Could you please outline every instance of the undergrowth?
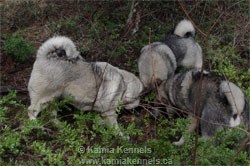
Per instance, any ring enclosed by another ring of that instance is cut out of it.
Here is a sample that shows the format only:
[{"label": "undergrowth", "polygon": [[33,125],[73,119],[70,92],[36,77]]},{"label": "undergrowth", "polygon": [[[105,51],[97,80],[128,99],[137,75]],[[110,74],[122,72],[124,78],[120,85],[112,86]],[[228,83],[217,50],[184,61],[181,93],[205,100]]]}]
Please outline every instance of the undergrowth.
[{"label": "undergrowth", "polygon": [[[93,162],[100,162],[97,164],[107,165],[117,163],[124,165],[128,163],[144,165],[169,165],[192,164],[191,159],[194,146],[194,139],[193,135],[184,134],[185,143],[182,147],[177,147],[172,144],[173,140],[177,140],[181,133],[185,133],[185,127],[189,121],[188,119],[176,119],[159,118],[155,124],[155,137],[144,139],[145,135],[143,128],[156,121],[149,114],[144,112],[144,119],[142,122],[137,116],[133,115],[135,119],[133,123],[127,124],[120,123],[120,127],[124,134],[130,136],[130,140],[123,139],[116,135],[113,128],[105,125],[103,120],[99,114],[95,112],[86,112],[72,108],[70,99],[52,101],[49,107],[41,112],[41,116],[35,121],[29,121],[27,114],[27,108],[15,99],[15,92],[11,92],[0,100],[0,107],[1,111],[0,118],[1,122],[0,127],[1,134],[0,137],[0,164],[9,164],[70,165],[93,164]],[[218,164],[223,165],[227,165],[235,154],[235,150],[246,136],[241,130],[235,129],[220,132],[210,141],[206,141],[200,138],[198,144],[198,149],[197,164],[202,165],[206,164],[211,165]],[[246,151],[241,151],[235,162],[236,165],[250,165],[249,159]],[[57,117],[60,122],[54,123],[55,118],[51,111],[58,108],[59,114]],[[65,114],[60,114],[60,110],[64,110]]]},{"label": "undergrowth", "polygon": [[[105,122],[97,112],[84,112],[73,107],[70,98],[52,101],[48,108],[43,111],[36,121],[29,121],[27,113],[28,104],[18,100],[16,92],[10,92],[9,94],[1,97],[0,102],[0,165],[110,165],[114,164],[128,165],[128,161],[132,165],[156,165],[192,165],[194,146],[194,135],[185,134],[185,129],[190,120],[181,118],[174,119],[162,116],[158,119],[152,118],[152,108],[140,108],[129,112],[117,107],[118,121],[121,129],[125,135],[130,136],[130,140],[125,140],[116,135],[113,128],[106,126]],[[76,44],[84,58],[88,61],[106,61],[138,75],[137,60],[140,54],[140,49],[147,44],[160,40],[163,36],[171,31],[179,20],[186,16],[177,1],[171,1],[140,2],[136,5],[131,18],[132,22],[127,22],[132,1],[106,2],[66,1],[62,2],[56,1],[45,1],[26,1],[22,2],[6,1],[4,5],[0,2],[0,6],[3,10],[2,29],[1,43],[4,56],[12,56],[17,62],[24,63],[28,57],[34,53],[33,43],[36,50],[48,36],[59,35],[69,36]],[[200,30],[210,34],[208,39],[198,31],[196,39],[201,46],[205,55],[205,67],[219,74],[238,85],[250,100],[249,37],[247,24],[248,20],[248,1],[210,1],[189,1],[184,3],[189,14]],[[236,153],[246,135],[242,130],[236,128],[219,132],[210,140],[199,139],[196,160],[196,165],[228,165]],[[236,165],[250,165],[249,157],[246,150],[242,150],[238,155],[234,163]],[[178,140],[182,132],[186,143],[180,147],[173,146],[172,142]],[[151,93],[141,100],[146,103],[154,102],[156,93]],[[28,82],[29,75],[25,78],[21,78],[24,84]],[[58,113],[57,120],[52,112],[56,110]],[[4,82],[0,84],[15,84],[11,82]],[[11,72],[7,71],[4,75],[10,75]],[[138,30],[134,29],[138,23]],[[22,30],[22,35],[17,34]],[[140,19],[135,18],[139,15]]]},{"label": "undergrowth", "polygon": [[248,66],[249,60],[241,58],[237,52],[236,48],[232,46],[228,45],[222,46],[222,45],[219,41],[212,37],[210,37],[209,42],[208,48],[206,54],[206,59],[209,65],[210,65],[211,71],[215,72],[220,75],[226,77],[226,79],[231,81],[235,83],[240,87],[243,88],[244,91],[249,99],[250,99],[250,89],[249,85],[250,81],[250,68],[243,66]]},{"label": "undergrowth", "polygon": [[21,63],[25,62],[29,56],[30,56],[35,53],[35,49],[30,42],[24,39],[20,36],[18,34],[14,34],[10,35],[7,34],[3,35],[3,40],[4,38],[5,42],[3,46],[3,50],[6,55],[12,56],[14,61]]}]

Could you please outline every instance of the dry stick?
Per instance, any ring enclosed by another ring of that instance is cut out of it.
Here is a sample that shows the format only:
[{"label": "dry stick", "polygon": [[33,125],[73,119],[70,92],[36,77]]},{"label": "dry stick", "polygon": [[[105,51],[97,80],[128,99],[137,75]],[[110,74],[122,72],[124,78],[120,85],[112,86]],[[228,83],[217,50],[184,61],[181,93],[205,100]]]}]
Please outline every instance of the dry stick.
[{"label": "dry stick", "polygon": [[[183,110],[173,106],[162,103],[161,103],[164,107],[162,108],[167,108],[165,107],[170,108],[176,110],[176,111],[188,114],[193,117],[195,118],[214,125],[219,125],[225,127],[230,127],[230,125],[223,124],[209,121],[197,116],[193,114],[189,114],[191,113],[188,111]],[[230,128],[234,128],[246,133],[248,135],[250,135],[250,132],[245,129],[241,128],[236,126],[237,127],[232,127]],[[157,103],[155,102],[150,102],[153,103]]]},{"label": "dry stick", "polygon": [[[154,64],[155,60],[154,62],[153,57],[151,57],[152,61],[152,68],[153,74],[152,72],[153,76],[152,74],[152,80],[151,81],[155,88],[156,88],[157,94],[158,96],[158,91],[157,82],[155,76],[155,62]],[[150,51],[152,51],[151,40],[151,29],[149,29],[149,43]]]},{"label": "dry stick", "polygon": [[136,5],[135,4],[135,0],[132,0],[130,10],[127,21],[126,22],[127,24],[131,22],[134,12],[134,9]]},{"label": "dry stick", "polygon": [[[106,65],[103,72],[100,77],[101,77],[101,80],[99,86],[98,84],[98,88],[96,83],[97,92],[95,96],[95,98],[92,104],[91,109],[92,111],[94,108],[94,106],[97,101],[98,96],[100,88],[101,85],[104,79],[104,74],[108,65],[107,63]],[[113,49],[113,51],[117,49],[117,48],[123,40],[128,34],[132,28],[135,23],[131,22],[130,24],[129,22],[128,29],[124,34],[123,34],[118,42],[113,48],[112,51]],[[111,57],[109,57],[108,62],[110,61]],[[134,2],[135,1],[131,2],[134,3]],[[102,111],[105,112],[106,112],[106,111]],[[106,110],[108,111],[110,110]],[[96,77],[95,78],[96,80]],[[97,84],[97,81],[96,82]]]},{"label": "dry stick", "polygon": [[[208,43],[209,32],[208,34],[206,34],[200,30],[200,29],[194,22],[188,13],[185,7],[184,6],[183,2],[182,2],[179,0],[178,1],[178,2],[181,8],[185,14],[192,23],[197,30],[204,36],[206,37],[206,43]],[[198,141],[199,127],[198,127],[200,122],[200,118],[198,118],[196,123],[196,127],[195,142],[195,147],[192,162],[193,165],[196,165],[196,157],[198,145]],[[204,64],[205,55],[203,51],[202,57],[202,61],[201,76],[199,84],[199,96],[202,95],[203,78]],[[199,97],[196,103],[195,101],[194,114],[196,117],[200,117],[200,105],[201,101]]]},{"label": "dry stick", "polygon": [[[247,137],[242,143],[238,149],[236,153],[232,159],[231,158],[230,165],[234,165],[233,164],[235,160],[239,154],[244,148],[250,140],[250,135],[248,131],[247,134],[248,132],[247,136],[248,135]],[[228,10],[237,4],[238,2],[229,7],[223,12],[222,12],[218,18],[217,18],[215,22],[211,27],[212,28],[210,28],[208,33],[210,34],[212,30],[219,20],[225,13],[226,10]],[[232,95],[237,111],[238,111],[235,101],[234,96]],[[231,88],[228,84],[231,93],[232,93],[231,90]],[[226,79],[225,75],[224,76]]]},{"label": "dry stick", "polygon": [[[91,107],[91,110],[95,109],[94,108],[95,103],[96,103],[100,88],[101,85],[103,81],[104,74],[106,70],[108,64],[107,63],[102,74],[100,77],[101,77],[101,81],[98,87],[97,88],[97,84],[96,83],[97,92],[93,103]],[[123,40],[127,35],[128,33],[132,28],[134,24],[133,22],[131,23],[129,23],[128,28],[128,29],[123,35],[118,43],[114,46],[112,50],[113,50],[113,51],[117,49],[117,48]],[[132,5],[134,6],[134,1],[132,1]],[[108,62],[110,61],[111,57],[109,57]]]},{"label": "dry stick", "polygon": [[[219,19],[223,16],[225,12],[221,13],[219,17],[217,18],[215,22],[210,28],[208,31],[208,33],[206,34],[200,30],[196,24],[194,23],[192,19],[189,15],[186,9],[183,4],[180,0],[178,0],[179,3],[182,9],[185,14],[189,19],[195,27],[202,35],[206,37],[206,42],[205,42],[207,45],[209,37],[212,30],[217,23]],[[250,136],[249,132],[245,131],[247,134],[248,132],[248,138],[245,139],[247,140],[244,140],[240,147],[237,151],[235,155],[230,162],[230,165],[233,165],[233,163],[239,154],[244,148],[246,145],[250,140]],[[195,165],[196,161],[197,144],[198,134],[198,129],[196,128],[195,146],[194,156],[193,161],[193,165]],[[204,66],[203,64],[202,66],[201,80],[202,79]],[[226,9],[227,10],[236,5],[238,3],[236,3]],[[202,58],[203,63],[204,64],[204,61],[205,57],[203,52],[203,60]],[[197,121],[197,125],[198,127],[199,123],[200,118],[198,118],[199,120]],[[199,92],[201,95],[200,91],[201,87],[200,85]],[[202,85],[202,83],[199,84]],[[198,108],[195,110],[196,111]]]},{"label": "dry stick", "polygon": [[151,27],[149,30],[149,43],[148,43],[150,46],[151,47],[150,43],[151,45]]},{"label": "dry stick", "polygon": [[229,92],[225,92],[228,93],[230,93],[232,95],[233,101],[235,103],[233,103],[237,111],[238,114],[239,112],[239,110],[237,106],[235,98],[232,92],[231,87],[229,84],[229,82],[224,73],[223,73],[225,80],[226,78],[227,85],[229,88]]},{"label": "dry stick", "polygon": [[[120,39],[117,43],[113,48],[112,51],[113,49],[113,51],[117,49],[117,48],[123,40],[128,34],[132,28],[135,23],[131,22],[130,24],[129,22],[128,29],[120,38]],[[94,105],[96,102],[100,87],[103,81],[103,77],[106,70],[108,63],[105,67],[104,72],[103,72],[101,77],[102,79],[101,78],[101,82],[99,86],[98,88],[97,86],[98,90],[96,96],[92,105],[92,110],[94,107]],[[134,1],[132,1],[132,5],[134,6]],[[108,62],[110,61],[111,57],[109,57]]]},{"label": "dry stick", "polygon": [[[157,98],[161,100],[161,96],[159,94],[158,86],[157,81],[155,77],[155,73],[154,68],[155,70],[155,64],[153,60],[153,56],[152,59],[152,63],[153,61],[152,65],[153,75],[152,76],[152,80],[151,80],[155,87],[157,94]],[[151,27],[149,30],[149,41],[148,42],[150,43],[148,43],[150,47],[150,49],[152,49],[151,42],[151,34],[152,36]]]},{"label": "dry stick", "polygon": [[[192,157],[192,164],[195,165],[196,165],[196,157],[198,145],[198,141],[199,127],[198,127],[200,123],[200,119],[198,118],[196,123],[196,127],[195,142],[194,153]],[[209,34],[206,34],[200,30],[189,15],[183,3],[179,0],[178,1],[179,3],[181,8],[185,14],[192,23],[197,30],[204,36],[206,37],[206,43],[208,43],[208,38]],[[199,84],[199,96],[202,95],[202,90],[203,80],[202,82],[203,77],[204,63],[205,55],[203,51],[202,61],[201,76]],[[194,111],[194,115],[197,117],[200,117],[200,105],[201,101],[199,97],[196,103],[195,101]],[[213,27],[209,29],[211,30]]]},{"label": "dry stick", "polygon": [[231,166],[233,166],[234,161],[235,161],[239,154],[245,147],[250,141],[250,134],[248,134],[247,138],[242,142],[239,148],[231,160],[229,164]]},{"label": "dry stick", "polygon": [[[155,85],[156,85],[155,73],[154,68],[155,70],[155,64],[153,60],[153,57],[151,57],[153,64],[152,62],[152,67],[153,73],[151,82]],[[151,40],[151,27],[149,30],[149,31],[148,46],[149,44],[150,51],[152,51]]]},{"label": "dry stick", "polygon": [[[163,107],[158,107],[161,108],[170,108],[176,110],[177,113],[180,112],[188,114],[193,117],[195,118],[214,125],[219,125],[224,127],[231,127],[229,126],[229,125],[213,122],[206,120],[193,114],[189,114],[191,113],[188,111],[183,110],[179,108],[160,102],[162,103],[159,103],[163,105]],[[149,110],[149,108],[153,106],[150,105],[153,104],[160,104],[157,102],[150,102],[151,104],[140,104],[140,107],[147,109],[148,112]],[[232,127],[230,128],[234,128],[239,130],[245,133],[250,136],[250,132],[243,128],[238,127],[236,126],[237,127]],[[161,111],[162,113],[166,113],[167,112]]]},{"label": "dry stick", "polygon": [[[193,157],[193,163],[191,164],[196,165],[196,156],[198,145],[198,141],[199,129],[200,119],[197,119],[195,129],[195,147]],[[200,111],[201,97],[199,97],[196,103],[196,100],[195,103],[194,112],[195,116],[200,117]],[[201,77],[199,81],[199,96],[202,95],[203,78],[203,64],[202,66]]]},{"label": "dry stick", "polygon": [[182,1],[180,0],[178,0],[178,2],[181,8],[187,17],[192,23],[194,25],[195,29],[197,29],[199,33],[200,33],[204,36],[207,37],[207,34],[202,31],[201,30],[194,22],[188,13]]},{"label": "dry stick", "polygon": [[[192,165],[196,165],[196,157],[198,145],[198,144],[199,127],[200,119],[198,118],[196,124],[195,145],[194,150],[192,158]],[[208,38],[208,35],[201,31],[189,15],[182,1],[178,0],[178,2],[181,8],[185,14],[192,23],[197,30],[204,36],[206,37],[206,42]],[[202,95],[203,78],[204,62],[205,56],[203,51],[202,61],[201,76],[199,82],[199,96]],[[194,114],[196,117],[200,117],[200,108],[201,98],[198,98],[197,102],[195,102],[194,110]]]},{"label": "dry stick", "polygon": [[[128,34],[130,32],[132,28],[135,24],[134,22],[130,22],[132,23],[128,24],[128,27],[126,32],[124,33],[122,33],[124,34],[120,36],[120,39],[117,43],[112,49],[112,51],[116,50],[120,44],[121,44],[124,39]],[[109,59],[108,62],[110,59],[109,57]]]}]

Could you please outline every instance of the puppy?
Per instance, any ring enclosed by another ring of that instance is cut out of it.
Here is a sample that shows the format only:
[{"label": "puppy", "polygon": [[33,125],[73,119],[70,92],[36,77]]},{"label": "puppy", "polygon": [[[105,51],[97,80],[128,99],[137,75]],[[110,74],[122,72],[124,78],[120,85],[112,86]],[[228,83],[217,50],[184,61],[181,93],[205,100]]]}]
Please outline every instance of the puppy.
[{"label": "puppy", "polygon": [[139,77],[143,83],[146,88],[154,86],[155,82],[158,80],[162,81],[173,75],[177,67],[181,66],[184,67],[198,68],[199,70],[202,66],[202,52],[201,48],[198,43],[196,43],[194,39],[195,35],[195,30],[191,22],[187,20],[182,20],[176,27],[173,34],[167,36],[159,42],[155,42],[146,46],[141,49],[141,54],[138,60]]},{"label": "puppy", "polygon": [[[225,80],[221,77],[211,74],[205,74],[201,78],[201,72],[196,69],[192,69],[187,72],[183,73],[177,74],[161,84],[159,88],[160,96],[170,103],[174,106],[188,113],[192,118],[193,116],[192,122],[187,131],[192,132],[196,127],[197,123],[197,119],[194,114],[195,106],[196,104],[200,104],[199,106],[198,115],[200,115],[200,126],[202,137],[209,138],[214,135],[216,131],[226,127],[234,127],[243,124],[248,130],[249,126],[249,104],[246,98],[241,89],[231,82]],[[184,143],[183,137],[177,142],[175,142],[176,145],[180,145]],[[200,84],[200,79],[202,79],[202,87],[201,94],[199,90]],[[173,109],[169,111],[172,113]]]},{"label": "puppy", "polygon": [[125,108],[131,109],[139,105],[139,95],[143,88],[141,81],[133,74],[113,66],[104,62],[88,63],[80,56],[73,42],[69,38],[61,36],[51,38],[44,43],[42,45],[38,50],[36,58],[28,85],[28,89],[31,101],[31,104],[28,109],[29,111],[28,115],[31,120],[36,119],[38,114],[46,105],[46,103],[52,100],[56,97],[63,97],[69,95],[73,96],[74,105],[80,109],[85,110],[95,110],[101,113],[101,115],[107,118],[110,124],[114,126],[118,130],[120,135],[123,136],[118,127],[115,109],[118,103],[119,102],[123,104]]}]

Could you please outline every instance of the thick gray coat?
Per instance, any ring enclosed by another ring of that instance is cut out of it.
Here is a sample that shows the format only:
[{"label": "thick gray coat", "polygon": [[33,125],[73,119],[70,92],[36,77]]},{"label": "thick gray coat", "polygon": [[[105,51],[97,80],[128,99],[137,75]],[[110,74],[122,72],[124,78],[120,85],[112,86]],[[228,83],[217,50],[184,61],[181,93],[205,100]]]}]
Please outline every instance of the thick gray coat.
[{"label": "thick gray coat", "polygon": [[29,108],[29,119],[36,119],[44,104],[56,97],[72,96],[74,101],[75,106],[83,110],[96,110],[109,119],[110,124],[114,125],[118,129],[115,110],[117,104],[121,104],[130,109],[139,105],[139,95],[143,88],[141,81],[133,74],[113,66],[104,62],[89,63],[83,60],[72,41],[68,37],[57,36],[59,37],[54,37],[48,40],[39,48],[28,85],[29,94],[31,100],[31,104]]}]

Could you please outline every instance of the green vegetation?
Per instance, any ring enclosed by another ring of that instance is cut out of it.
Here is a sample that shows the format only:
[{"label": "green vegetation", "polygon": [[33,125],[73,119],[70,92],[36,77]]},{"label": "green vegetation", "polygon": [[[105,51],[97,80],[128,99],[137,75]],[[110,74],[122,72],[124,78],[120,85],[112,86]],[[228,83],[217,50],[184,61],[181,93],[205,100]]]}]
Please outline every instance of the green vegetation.
[{"label": "green vegetation", "polygon": [[240,57],[237,53],[236,48],[229,45],[223,46],[221,46],[221,43],[217,40],[211,37],[209,41],[209,45],[206,53],[207,57],[206,58],[212,67],[213,71],[217,73],[222,76],[224,76],[229,80],[237,84],[238,86],[243,88],[243,89],[249,98],[250,96],[250,89],[249,85],[250,81],[250,68],[245,67],[243,66],[248,66],[249,60],[250,59],[244,59]]},{"label": "green vegetation", "polygon": [[80,20],[79,17],[75,16],[77,17],[70,17],[66,19],[60,19],[51,23],[50,28],[50,30],[56,33],[66,33],[68,34],[73,33],[78,30],[79,20]]},{"label": "green vegetation", "polygon": [[3,49],[5,54],[8,55],[12,56],[15,61],[21,63],[25,62],[26,58],[27,60],[28,56],[30,56],[35,53],[35,49],[30,42],[24,39],[17,34],[7,35],[7,34],[2,36],[5,40],[5,44],[4,42]]},{"label": "green vegetation", "polygon": [[[73,107],[71,103],[71,98],[50,102],[49,107],[44,110],[36,121],[29,121],[27,113],[29,102],[21,98],[19,93],[11,92],[0,98],[0,165],[99,165],[101,161],[103,165],[110,165],[111,159],[119,159],[120,163],[123,159],[141,161],[140,165],[192,165],[195,146],[195,136],[185,133],[185,129],[190,120],[182,118],[173,118],[161,116],[156,120],[152,115],[153,110],[152,106],[157,94],[153,92],[143,98],[141,106],[132,111],[123,110],[119,103],[117,107],[118,121],[121,129],[125,135],[130,136],[130,140],[124,140],[115,133],[113,128],[103,125],[105,121],[97,112],[84,112]],[[3,57],[12,56],[14,60],[23,64],[8,64],[11,62],[3,60],[0,64],[5,66],[1,71],[1,85],[17,86],[17,80],[22,83],[22,87],[26,87],[28,82],[33,62],[27,61],[27,57],[34,55],[36,49],[49,37],[56,35],[67,35],[74,41],[84,57],[88,61],[106,61],[138,75],[137,62],[142,47],[150,42],[159,40],[174,27],[179,20],[186,17],[183,10],[178,2],[171,1],[141,2],[137,4],[131,18],[132,22],[127,22],[131,8],[132,1],[106,2],[67,1],[60,2],[40,0],[20,2],[6,1],[0,4],[3,13],[1,29],[2,33],[1,40]],[[205,67],[222,75],[242,88],[250,100],[250,86],[249,39],[247,22],[249,22],[249,1],[210,1],[192,1],[183,3],[191,17],[201,31],[211,34],[207,38],[198,31],[196,39],[202,47],[205,57]],[[219,131],[216,136],[210,140],[198,139],[196,165],[228,165],[236,153],[246,136],[246,132],[237,128]],[[234,161],[234,165],[250,165],[249,157],[246,150],[242,150]],[[14,76],[9,65],[21,67],[24,64],[30,67]],[[171,143],[178,140],[182,132],[186,143],[180,147],[176,147]],[[57,119],[60,121],[56,123],[55,115],[51,112],[58,111]],[[139,24],[136,32],[136,24]],[[134,152],[130,150],[142,150]]]},{"label": "green vegetation", "polygon": [[[185,131],[185,127],[188,122],[186,119],[169,119],[161,118],[156,121],[151,118],[149,114],[144,112],[144,117],[143,122],[137,115],[130,115],[134,119],[133,123],[120,126],[125,135],[129,135],[132,140],[125,140],[116,135],[113,128],[103,125],[103,121],[99,114],[95,112],[85,112],[73,109],[68,110],[70,106],[70,99],[66,99],[61,101],[56,100],[50,103],[50,107],[42,111],[41,116],[35,121],[28,120],[26,107],[16,100],[15,92],[11,92],[0,100],[0,107],[1,111],[0,118],[1,121],[0,128],[1,133],[0,138],[0,164],[8,163],[11,164],[23,164],[27,163],[31,164],[52,165],[79,165],[84,162],[91,162],[98,160],[108,166],[109,159],[122,159],[127,158],[136,160],[145,163],[155,158],[157,162],[163,162],[176,165],[184,164],[192,164],[191,158],[194,147],[194,139],[193,135],[184,134],[185,140],[185,144],[181,147],[177,147],[172,144],[172,140],[177,140],[179,135]],[[239,129],[234,129],[230,131],[221,131],[210,141],[199,140],[197,164],[207,164],[212,165],[216,164],[225,165],[229,163],[236,152],[231,148],[238,148],[240,141],[247,135]],[[246,165],[250,164],[247,154],[244,150],[239,155],[235,162],[238,165]],[[60,121],[54,124],[54,116],[50,114],[55,107],[69,111],[63,115],[59,113],[58,118]],[[151,139],[145,139],[150,132],[144,132],[143,128],[150,129],[154,124],[155,134]]]}]

